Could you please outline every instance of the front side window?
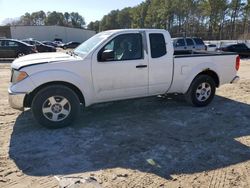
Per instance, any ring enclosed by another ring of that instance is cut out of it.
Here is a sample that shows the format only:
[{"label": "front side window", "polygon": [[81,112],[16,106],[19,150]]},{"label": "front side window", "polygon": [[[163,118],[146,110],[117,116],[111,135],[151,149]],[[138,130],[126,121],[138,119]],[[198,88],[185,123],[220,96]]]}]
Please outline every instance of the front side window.
[{"label": "front side window", "polygon": [[[107,44],[102,49],[99,53],[98,57],[99,61],[118,61],[131,60],[142,59],[143,57],[142,39],[142,35],[138,33],[135,33],[131,34],[123,34],[118,36],[113,39]],[[102,59],[102,54],[108,52],[113,54],[112,58],[108,59]]]},{"label": "front side window", "polygon": [[159,33],[160,34],[154,33],[156,34],[149,34],[150,41],[151,55],[152,58],[158,58],[164,56],[167,52],[165,40],[164,35]]},{"label": "front side window", "polygon": [[185,40],[183,39],[178,39],[175,44],[176,47],[183,47],[187,44],[185,44]]},{"label": "front side window", "polygon": [[11,47],[15,47],[19,45],[15,42],[13,41],[7,41],[7,46]]}]

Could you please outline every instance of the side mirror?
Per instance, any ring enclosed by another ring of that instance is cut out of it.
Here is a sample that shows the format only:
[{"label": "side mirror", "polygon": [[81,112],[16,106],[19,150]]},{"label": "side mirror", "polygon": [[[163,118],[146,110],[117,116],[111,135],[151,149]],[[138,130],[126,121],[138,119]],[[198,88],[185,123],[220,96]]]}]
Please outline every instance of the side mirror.
[{"label": "side mirror", "polygon": [[114,52],[113,50],[104,50],[106,51],[102,52],[101,57],[101,61],[110,61],[114,60],[115,57]]}]

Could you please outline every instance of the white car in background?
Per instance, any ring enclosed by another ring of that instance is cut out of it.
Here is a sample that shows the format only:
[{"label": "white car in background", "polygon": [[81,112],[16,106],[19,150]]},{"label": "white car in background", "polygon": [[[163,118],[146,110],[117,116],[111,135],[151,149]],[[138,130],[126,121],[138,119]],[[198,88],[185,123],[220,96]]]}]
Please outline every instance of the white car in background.
[{"label": "white car in background", "polygon": [[217,49],[217,45],[215,44],[208,44],[208,43],[204,45],[206,46],[205,49],[207,51],[216,51]]}]

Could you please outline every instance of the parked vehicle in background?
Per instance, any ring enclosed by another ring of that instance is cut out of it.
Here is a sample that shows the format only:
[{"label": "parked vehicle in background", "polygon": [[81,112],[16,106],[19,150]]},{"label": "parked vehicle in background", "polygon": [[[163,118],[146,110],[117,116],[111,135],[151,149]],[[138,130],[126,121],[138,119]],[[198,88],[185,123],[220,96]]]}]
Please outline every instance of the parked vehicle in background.
[{"label": "parked vehicle in background", "polygon": [[219,48],[219,50],[227,52],[235,52],[239,54],[241,58],[242,57],[250,57],[250,48],[244,43],[237,43],[239,44],[234,44]]},{"label": "parked vehicle in background", "polygon": [[47,127],[54,128],[59,128],[70,125],[77,116],[80,111],[80,103],[84,108],[96,103],[166,94],[177,93],[184,94],[187,102],[194,106],[202,107],[208,105],[213,99],[215,94],[216,88],[224,84],[237,82],[240,78],[236,75],[240,65],[240,59],[236,53],[206,52],[196,52],[196,54],[191,54],[176,56],[172,55],[174,51],[170,35],[166,30],[150,29],[121,29],[101,32],[86,41],[69,54],[61,53],[51,53],[31,55],[24,58],[19,58],[12,63],[12,75],[11,83],[9,87],[9,102],[12,107],[21,110],[25,107],[30,107],[36,120],[41,124]]},{"label": "parked vehicle in background", "polygon": [[53,42],[53,43],[57,45],[57,47],[60,47],[64,45],[63,40],[60,38],[55,38]]},{"label": "parked vehicle in background", "polygon": [[215,44],[205,44],[205,50],[208,51],[216,51],[217,49],[217,45]]},{"label": "parked vehicle in background", "polygon": [[175,38],[173,39],[174,51],[177,52],[179,52],[177,51],[181,52],[196,50],[205,50],[205,45],[202,39],[195,37],[182,37],[180,38]]},{"label": "parked vehicle in background", "polygon": [[12,39],[0,39],[0,58],[14,58],[25,55],[37,52],[35,46],[25,43],[24,42]]},{"label": "parked vehicle in background", "polygon": [[55,37],[54,42],[59,42],[63,43],[63,40],[60,38],[56,38]]},{"label": "parked vehicle in background", "polygon": [[61,46],[60,47],[64,49],[73,49],[79,46],[79,45],[82,43],[76,42],[70,41],[72,42],[69,42]]},{"label": "parked vehicle in background", "polygon": [[42,43],[39,41],[31,39],[25,39],[21,41],[23,41],[23,42],[36,46],[37,51],[40,52],[56,52],[56,48],[52,46],[46,45]]},{"label": "parked vehicle in background", "polygon": [[43,44],[55,47],[57,47],[57,44],[53,42],[49,41],[42,41]]}]

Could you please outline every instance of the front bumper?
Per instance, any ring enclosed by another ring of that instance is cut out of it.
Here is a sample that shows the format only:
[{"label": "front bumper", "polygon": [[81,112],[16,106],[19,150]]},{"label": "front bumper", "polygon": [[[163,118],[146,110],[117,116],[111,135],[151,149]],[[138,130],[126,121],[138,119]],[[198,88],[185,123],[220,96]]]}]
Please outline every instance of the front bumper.
[{"label": "front bumper", "polygon": [[26,93],[16,93],[12,92],[9,88],[8,93],[9,91],[9,104],[12,108],[22,111],[24,110],[24,101]]},{"label": "front bumper", "polygon": [[235,76],[234,79],[229,83],[233,84],[238,82],[240,78],[239,76]]}]

